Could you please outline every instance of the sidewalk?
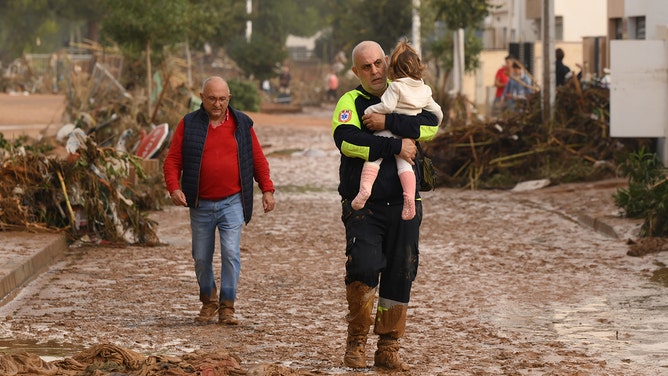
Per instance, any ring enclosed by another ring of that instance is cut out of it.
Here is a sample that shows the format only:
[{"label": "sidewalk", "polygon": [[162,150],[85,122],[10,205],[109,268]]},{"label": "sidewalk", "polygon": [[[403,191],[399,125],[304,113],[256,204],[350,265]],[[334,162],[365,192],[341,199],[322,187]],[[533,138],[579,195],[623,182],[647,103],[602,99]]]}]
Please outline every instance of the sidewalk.
[{"label": "sidewalk", "polygon": [[0,306],[12,299],[22,286],[47,269],[64,255],[67,248],[66,236],[62,234],[24,232],[20,231],[0,231]]}]

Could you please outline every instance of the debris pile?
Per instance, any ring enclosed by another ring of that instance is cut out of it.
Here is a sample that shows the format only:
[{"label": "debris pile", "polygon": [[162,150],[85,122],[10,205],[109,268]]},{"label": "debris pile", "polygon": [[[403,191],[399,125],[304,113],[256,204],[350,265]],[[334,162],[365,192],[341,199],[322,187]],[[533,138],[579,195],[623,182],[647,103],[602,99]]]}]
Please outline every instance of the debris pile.
[{"label": "debris pile", "polygon": [[592,181],[616,176],[618,163],[630,152],[650,142],[642,139],[616,139],[609,136],[609,90],[599,85],[580,85],[577,80],[571,80],[569,84],[558,88],[553,120],[547,124],[543,124],[540,95],[533,95],[525,101],[518,103],[514,111],[506,111],[496,120],[482,120],[469,116],[471,111],[462,111],[464,98],[456,98],[449,106],[451,115],[449,121],[443,124],[440,132],[433,141],[425,144],[426,153],[431,157],[438,172],[440,185],[473,188],[511,188],[520,181],[548,179],[553,183]]},{"label": "debris pile", "polygon": [[87,137],[79,127],[70,134],[68,141],[69,158],[61,158],[28,148],[9,145],[0,138],[0,198],[0,230],[21,229],[67,231],[71,241],[85,237],[91,241],[151,245],[160,243],[156,233],[156,224],[141,211],[156,204],[144,188],[147,184],[132,184],[132,175],[136,174],[139,180],[146,179],[140,158],[109,148],[98,147],[91,137]]},{"label": "debris pile", "polygon": [[[175,125],[191,104],[188,100],[191,96],[176,58],[167,61],[154,76],[159,83],[153,93],[148,95],[142,88],[125,86],[120,83],[123,59],[118,56],[102,53],[93,46],[88,46],[94,53],[94,60],[74,63],[74,59],[63,68],[63,79],[58,85],[66,95],[65,112],[67,123],[58,130],[55,138],[44,136],[34,144],[25,139],[18,143],[10,144],[0,136],[0,230],[19,229],[59,231],[67,231],[70,241],[124,243],[151,245],[161,243],[156,235],[156,224],[148,220],[146,211],[159,209],[167,200],[160,172],[161,156],[169,142],[170,124]],[[66,153],[58,153],[64,146]]]},{"label": "debris pile", "polygon": [[275,364],[259,364],[243,369],[239,357],[222,348],[218,348],[208,352],[199,350],[179,356],[165,355],[158,355],[146,356],[131,350],[111,344],[98,344],[71,357],[48,362],[34,354],[23,352],[4,354],[0,355],[0,372],[4,375],[27,375],[44,376],[61,375],[65,376],[88,375],[108,376],[117,375],[153,376],[163,375],[180,376],[193,375],[226,376],[244,375],[253,376],[306,376],[318,374],[308,371],[299,371]]},{"label": "debris pile", "polygon": [[81,375],[85,374],[106,375],[140,375],[144,376],[157,375],[243,375],[247,374],[241,367],[238,359],[224,350],[217,350],[210,353],[196,352],[179,357],[162,355],[151,356],[147,357],[134,351],[110,344],[100,344],[81,352],[70,358],[49,362],[44,361],[37,355],[23,352],[12,354],[3,354],[0,358],[0,370],[2,374],[33,375]]}]

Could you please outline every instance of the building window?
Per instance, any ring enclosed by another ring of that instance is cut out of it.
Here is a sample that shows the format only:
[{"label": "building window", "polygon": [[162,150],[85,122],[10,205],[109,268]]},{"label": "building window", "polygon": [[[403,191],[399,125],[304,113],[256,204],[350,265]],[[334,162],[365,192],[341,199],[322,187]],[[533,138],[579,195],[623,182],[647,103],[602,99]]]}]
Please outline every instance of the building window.
[{"label": "building window", "polygon": [[554,39],[556,40],[560,40],[560,41],[564,40],[564,39],[563,16],[556,16],[555,18],[554,31]]},{"label": "building window", "polygon": [[611,18],[612,28],[612,39],[623,39],[623,20],[620,18],[613,18],[612,20]]},{"label": "building window", "polygon": [[646,39],[646,20],[644,16],[640,16],[642,17],[632,17],[631,20],[631,24],[633,25],[634,29],[632,34],[630,34],[634,36],[633,40],[634,39],[642,40]]}]

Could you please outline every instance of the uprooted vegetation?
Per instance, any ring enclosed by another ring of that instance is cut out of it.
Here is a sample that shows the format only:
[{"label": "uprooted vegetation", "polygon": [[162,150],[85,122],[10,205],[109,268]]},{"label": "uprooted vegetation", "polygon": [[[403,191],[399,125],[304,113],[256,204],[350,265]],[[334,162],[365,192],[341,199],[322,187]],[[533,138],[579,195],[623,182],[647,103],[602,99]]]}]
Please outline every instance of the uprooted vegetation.
[{"label": "uprooted vegetation", "polygon": [[[147,211],[160,208],[166,199],[159,171],[159,160],[169,138],[163,144],[163,148],[154,150],[148,155],[138,156],[134,153],[141,141],[160,123],[176,124],[179,116],[186,112],[189,105],[190,93],[184,86],[183,74],[171,73],[177,70],[166,64],[163,70],[164,83],[161,90],[152,100],[140,89],[130,90],[118,82],[113,64],[99,59],[89,70],[77,65],[70,66],[64,82],[66,102],[65,111],[68,123],[60,129],[55,137],[43,137],[37,141],[21,139],[11,143],[0,136],[0,230],[21,229],[66,232],[70,241],[81,240],[95,242],[151,245],[160,243],[155,223],[148,219]],[[67,153],[53,152],[64,147]]]},{"label": "uprooted vegetation", "polygon": [[[159,203],[150,191],[148,180],[138,158],[111,148],[99,148],[91,138],[83,137],[75,158],[59,158],[37,151],[14,145],[4,152],[9,155],[3,161],[0,171],[0,230],[19,229],[55,231],[59,229],[68,232],[71,241],[85,236],[92,241],[102,241],[116,243],[158,244],[156,223],[148,218],[142,211],[156,207]],[[133,180],[144,182],[141,184],[132,184]]]},{"label": "uprooted vegetation", "polygon": [[438,172],[439,184],[443,186],[476,188],[510,188],[522,181],[541,179],[548,179],[554,184],[570,182],[592,181],[618,176],[618,165],[632,152],[647,144],[648,140],[611,138],[609,128],[609,90],[594,84],[581,86],[573,80],[567,85],[559,88],[555,103],[553,120],[545,124],[542,119],[541,100],[538,94],[519,104],[513,112],[506,111],[496,120],[481,120],[468,114],[466,100],[456,97],[447,106],[450,110],[450,120],[444,123],[439,133],[433,141],[425,144],[427,153],[432,159]]},{"label": "uprooted vegetation", "polygon": [[[151,245],[158,243],[156,224],[147,218],[147,211],[158,209],[168,201],[160,168],[171,133],[183,115],[200,105],[192,85],[212,73],[226,77],[235,95],[235,106],[243,110],[252,105],[257,105],[260,95],[253,84],[239,79],[241,71],[233,64],[224,64],[223,68],[215,68],[211,60],[220,58],[203,56],[195,60],[211,64],[200,68],[202,77],[189,78],[183,59],[177,56],[170,56],[154,69],[152,90],[146,90],[142,82],[135,82],[127,76],[140,77],[143,69],[140,64],[123,67],[124,58],[112,51],[104,51],[97,45],[87,45],[91,55],[85,59],[64,54],[59,61],[63,65],[57,80],[34,68],[35,60],[24,59],[19,75],[1,78],[4,87],[21,89],[24,94],[39,92],[36,85],[30,91],[24,82],[54,82],[65,97],[65,123],[53,138],[45,136],[36,141],[23,139],[11,143],[0,136],[0,230],[21,229],[65,232],[71,241]],[[150,140],[150,153],[139,153],[143,140]],[[159,138],[151,138],[151,131],[164,128],[168,127]]]}]

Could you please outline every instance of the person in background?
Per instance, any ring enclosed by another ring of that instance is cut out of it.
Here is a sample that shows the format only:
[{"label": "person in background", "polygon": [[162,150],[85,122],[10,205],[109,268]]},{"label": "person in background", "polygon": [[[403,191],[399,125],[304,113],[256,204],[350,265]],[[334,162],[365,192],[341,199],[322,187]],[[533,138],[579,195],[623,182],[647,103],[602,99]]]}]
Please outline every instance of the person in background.
[{"label": "person in background", "polygon": [[505,64],[497,70],[495,76],[495,80],[494,85],[496,88],[495,96],[493,104],[492,115],[494,116],[498,116],[502,109],[503,97],[503,93],[506,86],[509,80],[509,76],[511,71],[512,63],[513,59],[511,55],[507,55],[505,58]]},{"label": "person in background", "polygon": [[[370,106],[365,111],[365,115],[373,112],[384,113],[395,112],[410,115],[418,115],[423,109],[437,115],[439,124],[443,118],[443,113],[440,106],[433,100],[431,88],[424,83],[422,76],[425,68],[418,54],[407,42],[402,40],[396,46],[390,58],[388,75],[391,81],[381,98],[381,103]],[[404,203],[402,213],[402,219],[409,220],[415,216],[415,200],[416,178],[411,164],[399,157],[395,156],[399,178],[404,192]],[[353,209],[358,210],[364,206],[371,193],[372,189],[383,159],[365,162],[361,174],[360,191],[352,202]],[[376,135],[388,137],[397,137],[388,130],[376,131]]]},{"label": "person in background", "polygon": [[286,94],[290,94],[290,88],[291,76],[289,67],[287,65],[283,67],[281,72],[279,76],[279,89],[280,93]]},{"label": "person in background", "polygon": [[[345,367],[366,368],[366,343],[371,324],[378,336],[377,349],[374,355],[374,366],[392,370],[404,370],[409,367],[399,357],[399,340],[404,335],[411,288],[418,269],[419,230],[422,219],[422,204],[419,194],[419,182],[416,191],[416,214],[412,220],[402,220],[403,192],[397,172],[395,154],[413,165],[417,150],[414,140],[429,141],[436,135],[439,123],[436,115],[426,111],[414,115],[370,113],[364,114],[366,108],[379,102],[388,85],[388,59],[380,45],[373,41],[362,41],[354,49],[352,71],[360,81],[359,87],[347,92],[339,99],[332,117],[332,137],[341,154],[339,172],[340,182],[338,187],[342,208],[341,218],[345,228],[346,245],[345,284],[348,312],[346,318],[348,323],[345,355],[343,359]],[[383,158],[374,189],[365,206],[359,210],[352,209],[351,202],[359,190],[359,184],[364,161]],[[385,129],[402,138],[376,136],[373,132]],[[379,297],[375,319],[371,316],[377,289]]]},{"label": "person in background", "polygon": [[556,61],[555,63],[556,67],[555,71],[556,77],[556,87],[561,86],[565,84],[568,79],[570,79],[573,74],[570,68],[562,62],[565,56],[564,52],[561,48],[557,48],[555,52]]},{"label": "person in background", "polygon": [[[206,323],[215,319],[218,313],[218,324],[237,325],[238,321],[234,316],[238,281],[240,274],[240,245],[242,226],[250,221],[253,213],[253,178],[257,181],[262,192],[262,204],[265,213],[272,211],[275,205],[273,182],[270,177],[269,165],[254,131],[252,118],[228,105],[232,95],[227,82],[222,77],[214,76],[206,79],[203,83],[200,95],[202,103],[199,109],[184,116],[177,126],[163,168],[166,186],[174,205],[189,207],[192,236],[192,255],[199,288],[199,298],[202,304],[199,314],[194,320],[199,323]],[[220,290],[217,291],[213,265],[216,229],[218,229],[221,252],[221,267]]]},{"label": "person in background", "polygon": [[336,101],[338,98],[339,79],[334,68],[331,68],[329,73],[326,78],[327,87],[326,98],[327,101]]},{"label": "person in background", "polygon": [[515,109],[515,102],[518,100],[525,100],[529,94],[533,93],[533,88],[531,80],[528,75],[517,61],[513,61],[512,66],[511,73],[509,77],[510,78],[503,92],[504,108],[511,110]]}]

